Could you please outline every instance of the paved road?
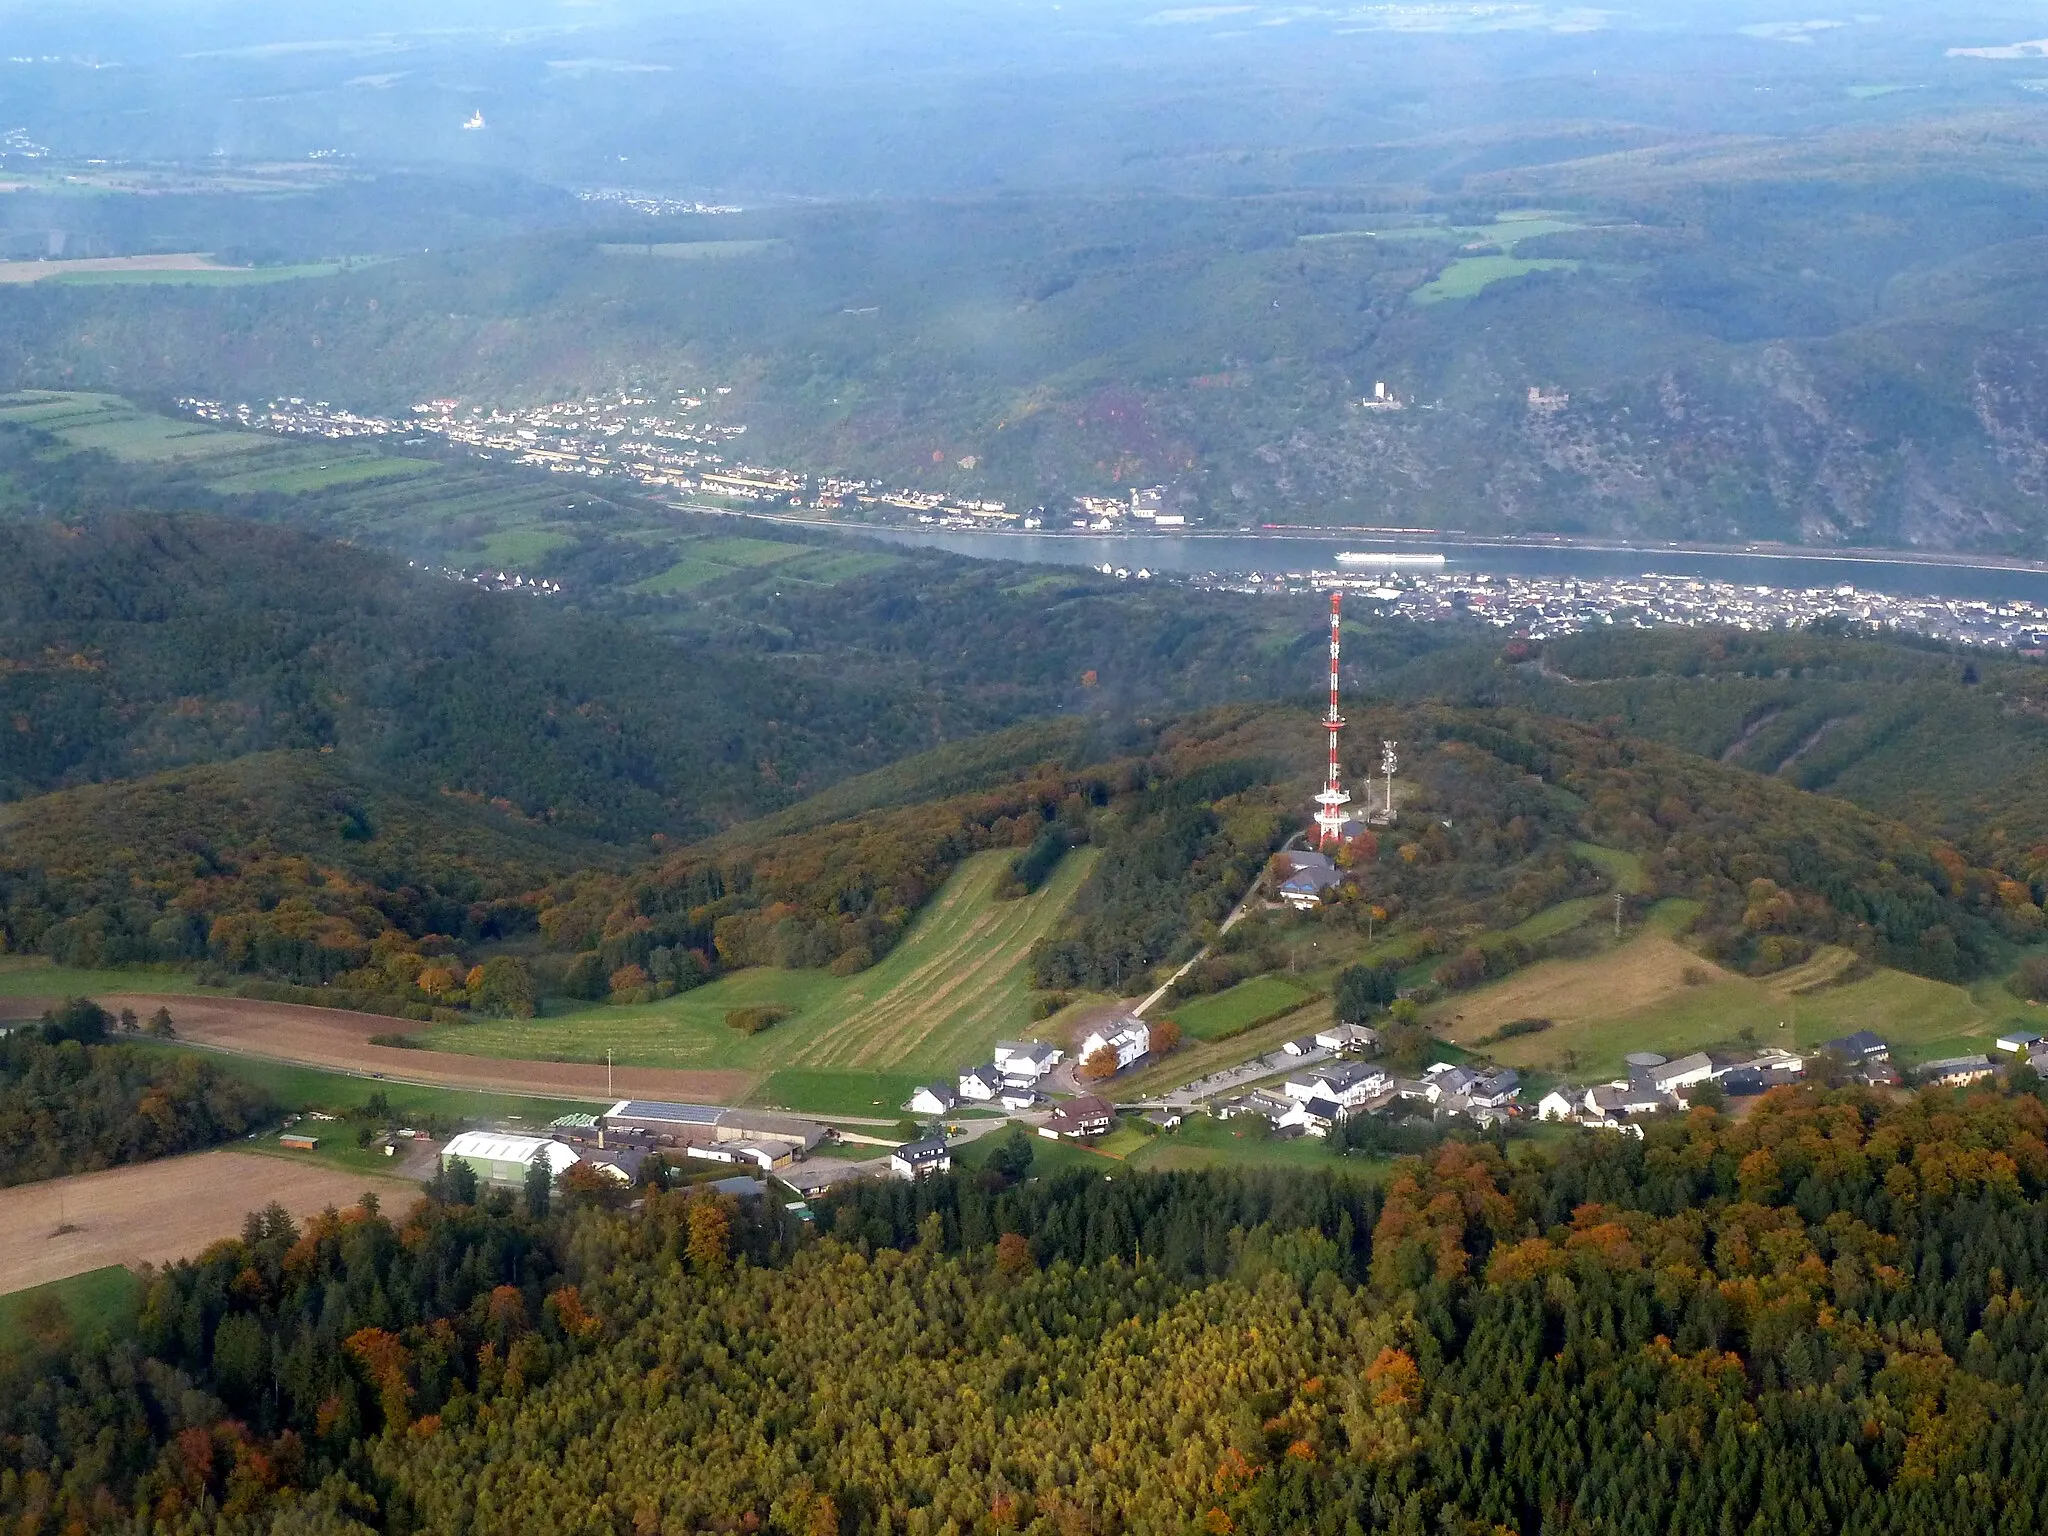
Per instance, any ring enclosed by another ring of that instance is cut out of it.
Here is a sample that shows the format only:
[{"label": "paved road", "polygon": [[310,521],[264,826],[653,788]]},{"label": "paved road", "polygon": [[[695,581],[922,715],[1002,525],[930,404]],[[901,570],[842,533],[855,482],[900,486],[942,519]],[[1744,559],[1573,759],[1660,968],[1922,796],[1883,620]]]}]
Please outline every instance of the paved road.
[{"label": "paved road", "polygon": [[1333,1053],[1319,1046],[1302,1055],[1292,1055],[1278,1049],[1235,1067],[1221,1070],[1172,1091],[1155,1100],[1146,1101],[1149,1106],[1187,1109],[1201,1101],[1242,1090],[1263,1079],[1285,1072],[1291,1072],[1329,1059]]},{"label": "paved road", "polygon": [[[1134,1010],[1139,1016],[1143,1016],[1159,1003],[1170,989],[1195,966],[1208,957],[1213,948],[1213,944],[1204,946],[1196,955],[1176,970],[1166,983],[1144,999]],[[1228,915],[1218,930],[1218,937],[1228,933],[1248,912],[1262,889],[1266,871],[1263,866],[1244,896]],[[1283,845],[1282,852],[1293,849],[1303,835],[1297,832]]]}]

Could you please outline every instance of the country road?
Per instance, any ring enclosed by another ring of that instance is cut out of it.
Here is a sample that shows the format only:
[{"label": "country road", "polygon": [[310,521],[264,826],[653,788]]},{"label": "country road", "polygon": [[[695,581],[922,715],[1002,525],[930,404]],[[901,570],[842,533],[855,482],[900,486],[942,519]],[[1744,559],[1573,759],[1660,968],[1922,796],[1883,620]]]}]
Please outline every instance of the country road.
[{"label": "country road", "polygon": [[[404,1028],[402,1020],[345,1010],[186,994],[133,993],[102,996],[96,1000],[113,1012],[127,1007],[145,1018],[161,1006],[171,1011],[179,1043],[413,1085],[597,1102],[629,1097],[737,1104],[759,1081],[758,1074],[736,1071],[695,1071],[475,1056],[371,1044],[371,1037]],[[38,998],[5,998],[6,1016],[35,1017],[57,1000]]]}]

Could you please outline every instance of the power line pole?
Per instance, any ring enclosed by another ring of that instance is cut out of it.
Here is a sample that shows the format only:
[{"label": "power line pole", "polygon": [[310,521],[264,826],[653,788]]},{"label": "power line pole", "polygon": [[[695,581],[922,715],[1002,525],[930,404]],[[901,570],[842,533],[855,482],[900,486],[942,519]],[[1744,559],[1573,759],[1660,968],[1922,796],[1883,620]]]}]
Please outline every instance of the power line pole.
[{"label": "power line pole", "polygon": [[616,1096],[613,1085],[613,1050],[609,1046],[606,1053],[607,1073],[607,1087],[608,1097]]},{"label": "power line pole", "polygon": [[1618,888],[1614,894],[1614,934],[1617,939],[1621,937],[1623,898],[1623,894]]}]

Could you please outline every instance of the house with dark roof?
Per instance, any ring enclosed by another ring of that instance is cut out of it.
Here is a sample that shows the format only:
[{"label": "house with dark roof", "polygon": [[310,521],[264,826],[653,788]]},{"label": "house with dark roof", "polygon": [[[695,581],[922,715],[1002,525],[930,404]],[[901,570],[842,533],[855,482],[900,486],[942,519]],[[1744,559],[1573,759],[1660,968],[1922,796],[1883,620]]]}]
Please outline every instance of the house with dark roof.
[{"label": "house with dark roof", "polygon": [[949,1171],[951,1166],[950,1147],[943,1138],[931,1138],[898,1146],[890,1157],[890,1172],[901,1178],[916,1180]]},{"label": "house with dark roof", "polygon": [[1349,1115],[1344,1106],[1330,1099],[1319,1096],[1296,1102],[1292,1110],[1275,1125],[1280,1128],[1299,1127],[1303,1133],[1323,1138]]},{"label": "house with dark roof", "polygon": [[1308,909],[1320,905],[1329,891],[1342,883],[1343,877],[1331,859],[1321,853],[1305,851],[1288,851],[1275,856],[1276,895],[1281,900],[1300,909]]},{"label": "house with dark roof", "polygon": [[1889,1060],[1889,1046],[1882,1038],[1868,1030],[1859,1030],[1847,1036],[1828,1041],[1823,1048],[1839,1056],[1852,1067]]},{"label": "house with dark roof", "polygon": [[985,1103],[993,1100],[1001,1094],[1005,1085],[1004,1076],[994,1064],[974,1068],[960,1074],[958,1078],[958,1091],[962,1099]]},{"label": "house with dark roof", "polygon": [[952,1089],[943,1084],[931,1084],[919,1088],[912,1096],[905,1107],[910,1114],[924,1116],[935,1116],[949,1113],[958,1106],[959,1099]]},{"label": "house with dark roof", "polygon": [[1048,1139],[1081,1139],[1106,1133],[1114,1123],[1115,1111],[1113,1106],[1096,1095],[1084,1095],[1058,1106],[1045,1124],[1039,1128],[1039,1135]]},{"label": "house with dark roof", "polygon": [[1346,1109],[1351,1109],[1385,1088],[1389,1080],[1386,1073],[1374,1066],[1352,1061],[1339,1061],[1308,1069],[1288,1078],[1283,1089],[1289,1098],[1301,1103],[1317,1099],[1328,1099]]},{"label": "house with dark roof", "polygon": [[1981,1054],[1931,1061],[1923,1064],[1915,1074],[1922,1083],[1949,1086],[1965,1086],[1992,1077],[1997,1070],[1989,1057]]}]

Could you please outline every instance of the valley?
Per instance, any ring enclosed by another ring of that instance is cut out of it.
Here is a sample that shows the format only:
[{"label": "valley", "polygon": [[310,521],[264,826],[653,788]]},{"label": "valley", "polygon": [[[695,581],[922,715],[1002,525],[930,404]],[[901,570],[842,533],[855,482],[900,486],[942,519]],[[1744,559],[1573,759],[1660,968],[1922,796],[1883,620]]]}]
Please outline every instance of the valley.
[{"label": "valley", "polygon": [[2048,1511],[2048,376],[2038,318],[2048,240],[2048,51],[2020,0],[1789,21],[1761,0],[1355,6],[483,0],[17,4],[7,6],[0,128],[0,1529],[26,1536],[1723,1536],[2021,1536]]}]

